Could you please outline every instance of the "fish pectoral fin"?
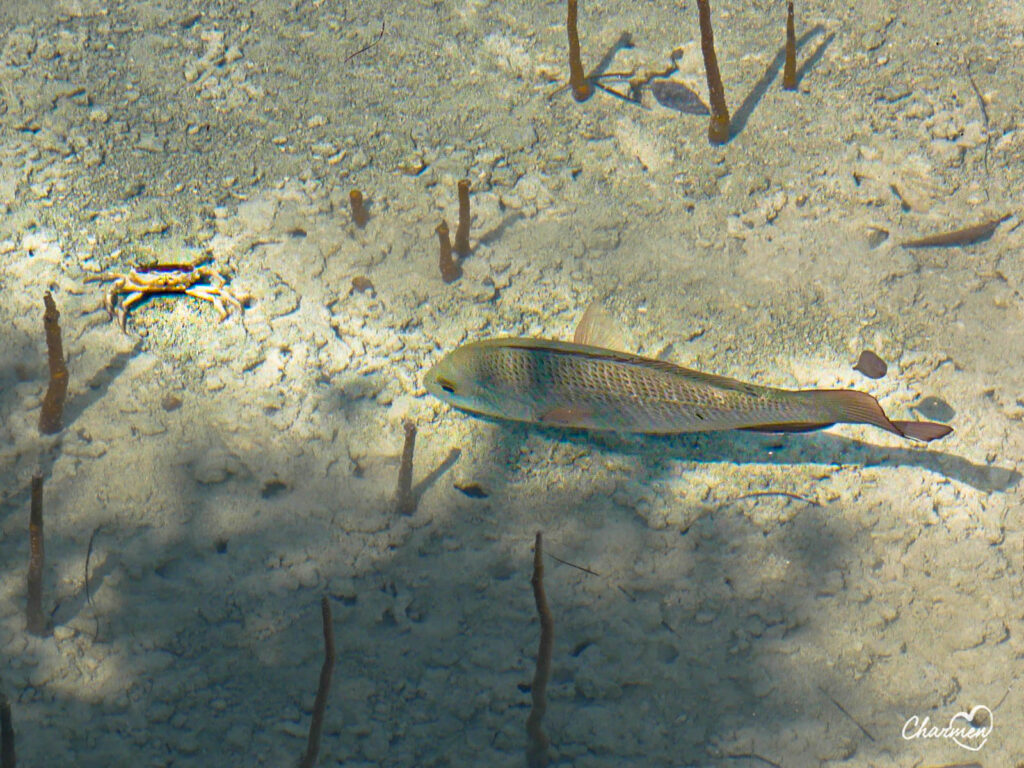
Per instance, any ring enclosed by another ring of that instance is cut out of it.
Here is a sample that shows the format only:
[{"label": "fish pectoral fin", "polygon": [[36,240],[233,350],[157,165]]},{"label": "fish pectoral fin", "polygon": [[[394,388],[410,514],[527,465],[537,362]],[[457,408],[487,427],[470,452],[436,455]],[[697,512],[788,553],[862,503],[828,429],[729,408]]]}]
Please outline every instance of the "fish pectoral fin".
[{"label": "fish pectoral fin", "polygon": [[738,428],[748,431],[766,432],[775,433],[794,433],[814,431],[827,428],[833,426],[834,422],[825,423],[803,422],[791,423],[769,424],[755,426]]},{"label": "fish pectoral fin", "polygon": [[598,301],[594,300],[588,306],[580,320],[573,337],[573,343],[581,345],[591,346],[623,352],[627,351],[624,333],[615,320],[611,318]]},{"label": "fish pectoral fin", "polygon": [[591,413],[588,409],[569,406],[560,406],[551,409],[539,415],[537,419],[539,423],[543,424],[561,426],[583,426],[589,422]]}]

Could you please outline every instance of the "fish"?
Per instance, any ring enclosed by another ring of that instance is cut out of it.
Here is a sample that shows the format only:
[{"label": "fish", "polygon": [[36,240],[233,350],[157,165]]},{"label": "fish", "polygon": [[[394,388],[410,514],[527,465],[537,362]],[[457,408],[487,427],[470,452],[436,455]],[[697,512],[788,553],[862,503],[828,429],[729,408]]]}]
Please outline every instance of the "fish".
[{"label": "fish", "polygon": [[[493,338],[467,343],[446,354],[425,376],[424,385],[429,394],[462,411],[494,418],[562,428],[663,435],[740,429],[767,432],[803,432],[827,428],[839,423],[872,425],[904,438],[927,442],[944,437],[953,431],[949,425],[934,422],[890,420],[874,396],[858,390],[780,389],[686,368],[672,363],[590,343],[590,332],[577,332],[573,342],[539,338]],[[592,330],[604,327],[599,323],[589,323]]]}]

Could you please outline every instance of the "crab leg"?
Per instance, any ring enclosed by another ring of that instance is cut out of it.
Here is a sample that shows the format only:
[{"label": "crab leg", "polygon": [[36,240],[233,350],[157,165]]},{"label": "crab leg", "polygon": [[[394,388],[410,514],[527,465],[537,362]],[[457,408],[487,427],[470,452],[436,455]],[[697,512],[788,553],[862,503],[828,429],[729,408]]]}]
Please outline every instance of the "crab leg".
[{"label": "crab leg", "polygon": [[[127,333],[126,328],[127,313],[130,307],[144,298],[147,294],[141,291],[136,291],[127,295],[127,296],[116,309],[116,312],[122,332]],[[112,294],[107,295],[112,299]],[[111,311],[113,317],[114,311],[107,309]]]},{"label": "crab leg", "polygon": [[[187,295],[208,301],[214,304],[220,315],[219,319],[221,322],[227,318],[229,314],[224,305],[221,301],[219,295],[210,291],[201,287],[187,289],[183,292]],[[220,295],[227,296],[227,293]]]},{"label": "crab leg", "polygon": [[111,320],[115,317],[116,297],[124,288],[125,284],[125,280],[121,278],[116,280],[111,286],[104,296],[104,306]]}]

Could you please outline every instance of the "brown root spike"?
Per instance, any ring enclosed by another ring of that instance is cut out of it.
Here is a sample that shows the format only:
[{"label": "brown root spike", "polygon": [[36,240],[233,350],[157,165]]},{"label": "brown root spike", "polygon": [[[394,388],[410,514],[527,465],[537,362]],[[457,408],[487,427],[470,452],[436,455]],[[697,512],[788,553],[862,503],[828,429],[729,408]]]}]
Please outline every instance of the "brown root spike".
[{"label": "brown root spike", "polygon": [[27,630],[32,634],[38,636],[49,636],[51,632],[42,608],[42,586],[45,557],[43,527],[43,478],[39,475],[32,477],[31,486],[30,519],[29,527],[30,553],[27,580],[27,601],[26,608]]},{"label": "brown root spike", "polygon": [[724,88],[718,67],[711,22],[711,13],[708,0],[697,0],[701,38],[701,45],[705,66],[708,85],[711,114],[708,133],[710,144],[723,144],[729,140],[730,132],[730,118],[725,99]]},{"label": "brown root spike", "polygon": [[50,292],[45,292],[44,297],[45,312],[43,317],[48,356],[49,382],[42,404],[38,428],[42,434],[55,434],[63,428],[62,415],[67,392],[69,375],[64,359],[61,331],[59,324],[60,315]]},{"label": "brown root spike", "polygon": [[314,768],[319,751],[324,718],[336,656],[332,618],[329,600],[326,595],[321,598],[321,607],[324,641],[324,660],[322,664],[318,687],[314,703],[306,750],[299,764],[299,768]]},{"label": "brown root spike", "polygon": [[439,265],[442,278],[445,283],[451,283],[459,279],[462,275],[462,270],[460,264],[452,257],[452,246],[449,234],[449,229],[447,223],[443,220],[436,229],[439,240]]},{"label": "brown root spike", "polygon": [[15,768],[16,764],[15,739],[10,705],[6,697],[0,692],[0,768]]},{"label": "brown root spike", "polygon": [[355,225],[360,229],[364,227],[368,221],[368,214],[366,210],[362,193],[357,189],[352,189],[349,196],[352,218]]},{"label": "brown root spike", "polygon": [[401,514],[410,515],[415,512],[416,504],[416,499],[412,489],[412,482],[415,442],[417,430],[413,421],[407,419],[403,425],[405,435],[396,491],[396,511]]},{"label": "brown root spike", "polygon": [[550,678],[554,637],[554,628],[553,617],[547,602],[543,581],[544,572],[542,546],[542,534],[538,532],[535,539],[533,570],[531,579],[536,607],[540,623],[540,637],[535,672],[531,687],[532,706],[526,722],[526,728],[528,736],[527,757],[527,768],[544,768],[550,761],[548,750],[550,742],[542,727],[543,719],[547,709],[546,690]]},{"label": "brown root spike", "polygon": [[458,182],[459,216],[454,245],[455,252],[462,257],[468,256],[471,252],[469,240],[470,220],[470,204],[469,193],[470,185],[468,180],[463,179]]},{"label": "brown root spike", "polygon": [[783,90],[794,91],[797,89],[796,67],[796,42],[794,16],[794,6],[792,0],[788,2],[786,31],[785,62],[783,80]]},{"label": "brown root spike", "polygon": [[578,102],[584,102],[592,95],[593,89],[588,79],[585,75],[581,61],[580,46],[577,28],[577,0],[568,0],[567,21],[566,21],[569,51],[570,85],[574,99]]}]

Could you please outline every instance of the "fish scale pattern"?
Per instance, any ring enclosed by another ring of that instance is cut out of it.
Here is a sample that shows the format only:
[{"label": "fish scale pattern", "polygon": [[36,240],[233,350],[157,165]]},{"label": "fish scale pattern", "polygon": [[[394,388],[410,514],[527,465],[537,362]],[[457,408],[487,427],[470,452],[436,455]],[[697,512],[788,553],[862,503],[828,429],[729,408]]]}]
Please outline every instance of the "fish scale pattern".
[{"label": "fish scale pattern", "polygon": [[654,432],[700,431],[793,420],[808,415],[806,407],[788,393],[713,377],[713,383],[733,382],[736,387],[709,386],[706,376],[680,367],[627,355],[581,354],[577,351],[545,347],[499,346],[480,349],[479,380],[494,408],[500,405],[506,414],[515,402],[520,419],[545,422],[545,414],[555,413],[574,425],[596,428]]}]

